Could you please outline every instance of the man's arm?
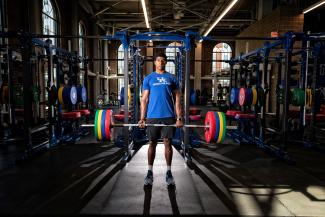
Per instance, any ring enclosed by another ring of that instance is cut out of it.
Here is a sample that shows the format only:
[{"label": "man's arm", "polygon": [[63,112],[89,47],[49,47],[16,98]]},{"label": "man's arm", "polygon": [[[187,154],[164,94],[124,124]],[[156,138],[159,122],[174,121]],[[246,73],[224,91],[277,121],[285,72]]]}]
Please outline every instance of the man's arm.
[{"label": "man's arm", "polygon": [[182,115],[181,98],[181,92],[179,90],[175,90],[174,92],[175,96],[175,100],[176,116],[177,120],[176,123],[176,127],[182,127],[183,125]]},{"label": "man's arm", "polygon": [[175,90],[174,92],[175,96],[175,102],[176,114],[176,118],[181,118],[182,116],[181,100],[181,92],[179,90]]},{"label": "man's arm", "polygon": [[138,123],[138,124],[140,128],[144,128],[145,126],[145,118],[147,110],[147,106],[149,97],[149,90],[144,90],[142,93],[140,109],[141,111],[140,115],[140,119]]},{"label": "man's arm", "polygon": [[149,90],[145,90],[142,92],[141,103],[141,111],[140,120],[144,120],[145,119],[146,111],[147,113],[147,108],[149,97]]}]

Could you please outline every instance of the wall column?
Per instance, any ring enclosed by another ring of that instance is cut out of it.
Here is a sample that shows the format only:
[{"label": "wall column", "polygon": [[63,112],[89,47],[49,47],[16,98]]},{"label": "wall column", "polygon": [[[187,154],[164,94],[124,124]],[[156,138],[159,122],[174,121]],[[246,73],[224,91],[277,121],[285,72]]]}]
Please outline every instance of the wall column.
[{"label": "wall column", "polygon": [[[201,73],[202,67],[202,63],[200,61],[196,61],[195,63],[194,80],[194,89],[197,90],[197,89],[201,91],[201,79],[202,71]],[[195,60],[201,60],[202,58],[202,43],[196,43],[195,54]]]}]

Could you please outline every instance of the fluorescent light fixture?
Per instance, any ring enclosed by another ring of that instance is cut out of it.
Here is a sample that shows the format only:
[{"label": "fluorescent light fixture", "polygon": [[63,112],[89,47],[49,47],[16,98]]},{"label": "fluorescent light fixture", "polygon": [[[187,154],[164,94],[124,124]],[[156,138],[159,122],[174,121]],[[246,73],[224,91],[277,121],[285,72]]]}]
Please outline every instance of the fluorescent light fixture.
[{"label": "fluorescent light fixture", "polygon": [[239,0],[232,0],[232,1],[222,13],[210,27],[204,34],[204,36],[207,36],[210,32],[217,24],[226,14],[238,1]]},{"label": "fluorescent light fixture", "polygon": [[314,4],[303,10],[304,15],[305,14],[311,11],[312,10],[313,10],[322,5],[325,4],[325,0],[321,1],[320,1]]},{"label": "fluorescent light fixture", "polygon": [[145,3],[145,0],[141,0],[143,11],[145,19],[147,29],[148,28],[149,30],[150,27],[148,19],[148,15]]}]

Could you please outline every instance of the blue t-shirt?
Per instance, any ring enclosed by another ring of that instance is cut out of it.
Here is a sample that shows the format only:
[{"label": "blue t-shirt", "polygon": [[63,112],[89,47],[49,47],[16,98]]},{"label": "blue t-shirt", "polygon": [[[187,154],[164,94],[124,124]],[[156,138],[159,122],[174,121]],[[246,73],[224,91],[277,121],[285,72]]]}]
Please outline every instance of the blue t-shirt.
[{"label": "blue t-shirt", "polygon": [[162,74],[160,74],[153,72],[145,77],[143,83],[143,90],[149,90],[149,100],[147,110],[147,118],[166,118],[175,117],[174,106],[173,91],[179,89],[179,85],[177,80],[175,76],[170,73],[166,72]]}]

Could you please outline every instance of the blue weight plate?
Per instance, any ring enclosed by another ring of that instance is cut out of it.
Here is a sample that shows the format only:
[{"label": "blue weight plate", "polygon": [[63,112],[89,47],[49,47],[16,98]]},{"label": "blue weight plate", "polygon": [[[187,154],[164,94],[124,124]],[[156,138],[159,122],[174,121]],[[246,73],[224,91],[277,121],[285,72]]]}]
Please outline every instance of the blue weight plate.
[{"label": "blue weight plate", "polygon": [[70,103],[74,105],[77,103],[77,90],[75,86],[72,86],[70,89]]},{"label": "blue weight plate", "polygon": [[124,105],[124,87],[121,87],[120,96],[120,105]]},{"label": "blue weight plate", "polygon": [[238,104],[238,99],[239,89],[237,88],[233,88],[231,89],[230,100],[231,104]]},{"label": "blue weight plate", "polygon": [[213,136],[214,140],[212,141],[218,141],[220,128],[220,122],[219,117],[217,112],[214,112],[214,114],[216,122],[216,129],[214,137]]},{"label": "blue weight plate", "polygon": [[86,103],[85,102],[87,101],[87,91],[85,87],[83,85],[82,90],[81,96],[82,102]]},{"label": "blue weight plate", "polygon": [[105,140],[106,140],[105,124],[106,116],[106,112],[108,111],[104,110],[103,110],[102,114],[101,125],[101,133],[103,142]]},{"label": "blue weight plate", "polygon": [[196,103],[196,93],[194,90],[191,94],[190,99],[192,105],[195,105]]},{"label": "blue weight plate", "polygon": [[251,88],[246,88],[246,92],[248,97],[247,100],[246,105],[251,105],[252,104],[253,94]]}]

